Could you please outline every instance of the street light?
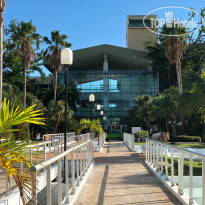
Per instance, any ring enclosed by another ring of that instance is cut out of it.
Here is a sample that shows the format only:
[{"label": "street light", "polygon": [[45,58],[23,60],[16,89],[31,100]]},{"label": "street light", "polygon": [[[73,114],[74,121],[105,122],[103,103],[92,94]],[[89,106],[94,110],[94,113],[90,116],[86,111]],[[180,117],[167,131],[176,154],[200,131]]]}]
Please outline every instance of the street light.
[{"label": "street light", "polygon": [[102,112],[101,110],[100,115],[103,115],[103,111]]},{"label": "street light", "polygon": [[[61,66],[62,64],[65,70],[65,77],[64,75],[65,79],[65,116],[64,133],[64,151],[66,151],[67,145],[66,147],[67,143],[67,101],[68,85],[68,68],[73,62],[73,54],[72,50],[68,48],[64,48],[61,52]],[[65,176],[65,156],[64,159],[64,180],[66,183]]]},{"label": "street light", "polygon": [[101,110],[101,105],[99,103],[97,106],[97,110]]},{"label": "street light", "polygon": [[91,104],[91,115],[90,117],[91,121],[93,117],[92,113],[93,109],[93,104],[95,100],[95,98],[94,94],[90,94],[89,97],[89,101]]}]

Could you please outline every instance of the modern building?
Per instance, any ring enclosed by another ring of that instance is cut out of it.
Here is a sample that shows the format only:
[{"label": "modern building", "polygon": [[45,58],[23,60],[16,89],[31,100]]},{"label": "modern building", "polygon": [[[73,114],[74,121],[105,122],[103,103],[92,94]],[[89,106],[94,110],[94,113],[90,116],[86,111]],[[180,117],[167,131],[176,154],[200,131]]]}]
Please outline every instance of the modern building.
[{"label": "modern building", "polygon": [[42,78],[39,76],[31,76],[29,77],[32,85],[33,85],[34,90],[37,92],[42,89],[46,89],[47,88],[49,89],[53,87],[54,79],[53,81],[53,76],[52,74],[48,74],[50,75],[45,78],[45,81],[42,82]]},{"label": "modern building", "polygon": [[[73,51],[74,58],[73,65],[69,66],[68,79],[68,83],[70,87],[76,87],[79,89],[80,93],[81,104],[79,105],[79,109],[74,116],[80,119],[90,117],[90,111],[89,94],[95,94],[95,105],[93,109],[93,116],[96,118],[102,117],[99,111],[97,111],[96,106],[98,104],[102,105],[102,109],[104,114],[105,124],[107,128],[112,124],[129,125],[128,112],[137,97],[147,94],[151,96],[157,95],[159,91],[158,80],[158,74],[151,69],[149,65],[150,63],[146,57],[147,53],[144,47],[144,41],[152,39],[153,41],[157,41],[157,36],[143,27],[143,16],[128,16],[127,21],[127,48],[110,45],[101,45],[82,49]],[[64,86],[64,71],[61,71],[58,76],[59,86]],[[118,126],[122,129],[126,129],[126,126]]]}]

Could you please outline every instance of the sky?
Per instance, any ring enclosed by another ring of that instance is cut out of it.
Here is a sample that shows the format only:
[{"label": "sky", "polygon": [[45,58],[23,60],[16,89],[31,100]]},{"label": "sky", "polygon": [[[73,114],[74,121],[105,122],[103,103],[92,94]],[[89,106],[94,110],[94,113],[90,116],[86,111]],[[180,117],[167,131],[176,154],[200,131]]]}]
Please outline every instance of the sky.
[{"label": "sky", "polygon": [[[124,47],[126,47],[126,23],[127,15],[144,15],[151,11],[160,7],[171,6],[181,6],[189,8],[191,7],[199,12],[201,8],[205,6],[205,0],[130,0],[58,0],[6,0],[6,8],[4,15],[5,24],[8,24],[11,18],[26,21],[32,20],[37,29],[37,31],[40,35],[49,37],[52,30],[60,30],[61,33],[69,36],[68,40],[72,45],[72,50],[80,49],[101,44],[109,44]],[[44,71],[48,76],[49,71],[44,67]],[[31,75],[37,76],[38,72]]]}]

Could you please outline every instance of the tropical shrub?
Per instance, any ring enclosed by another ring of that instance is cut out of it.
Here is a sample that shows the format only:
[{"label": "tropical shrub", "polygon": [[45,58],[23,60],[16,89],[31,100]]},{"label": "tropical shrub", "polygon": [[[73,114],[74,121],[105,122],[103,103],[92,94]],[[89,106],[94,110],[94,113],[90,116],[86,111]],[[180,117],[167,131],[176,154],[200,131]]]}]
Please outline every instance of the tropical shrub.
[{"label": "tropical shrub", "polygon": [[101,123],[99,119],[97,120],[92,120],[92,121],[89,119],[81,119],[80,122],[80,127],[78,129],[77,133],[80,134],[81,134],[81,133],[84,129],[88,129],[90,133],[98,133],[100,136],[103,132],[103,129],[101,125]]},{"label": "tropical shrub", "polygon": [[140,140],[140,141],[144,142],[146,137],[147,137],[148,133],[148,131],[146,130],[140,130],[142,131],[138,131],[136,134],[136,138],[139,138]]},{"label": "tropical shrub", "polygon": [[180,135],[182,136],[177,136],[173,138],[173,141],[176,142],[200,142],[201,144],[201,137],[197,136],[186,136]]}]

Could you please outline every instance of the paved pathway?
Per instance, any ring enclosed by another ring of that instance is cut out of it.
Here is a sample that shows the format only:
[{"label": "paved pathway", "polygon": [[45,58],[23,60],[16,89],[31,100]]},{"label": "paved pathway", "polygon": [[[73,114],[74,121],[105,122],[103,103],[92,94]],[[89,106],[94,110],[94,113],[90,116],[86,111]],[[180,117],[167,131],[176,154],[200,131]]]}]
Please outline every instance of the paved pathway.
[{"label": "paved pathway", "polygon": [[149,170],[144,163],[144,157],[139,154],[129,151],[127,147],[121,142],[110,142],[106,143],[101,153],[95,153],[95,165],[93,169],[79,195],[75,205],[119,205],[130,204],[147,205],[152,204],[159,205],[161,204],[166,205],[170,204],[179,205],[181,204],[169,191]]}]

